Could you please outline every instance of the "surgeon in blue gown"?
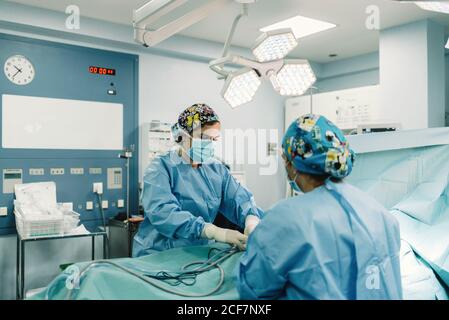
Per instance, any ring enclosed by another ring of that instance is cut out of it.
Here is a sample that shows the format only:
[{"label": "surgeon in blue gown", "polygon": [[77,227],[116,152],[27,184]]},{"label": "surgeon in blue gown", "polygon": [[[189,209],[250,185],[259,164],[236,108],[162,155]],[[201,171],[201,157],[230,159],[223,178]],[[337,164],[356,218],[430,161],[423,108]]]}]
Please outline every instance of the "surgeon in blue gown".
[{"label": "surgeon in blue gown", "polygon": [[290,185],[301,194],[280,202],[268,211],[258,226],[248,239],[247,248],[237,268],[237,287],[242,299],[401,299],[402,293],[399,256],[400,246],[400,236],[398,222],[385,208],[368,195],[342,180],[351,173],[354,160],[354,156],[342,132],[323,116],[307,115],[299,118],[290,125],[283,139],[283,156]]},{"label": "surgeon in blue gown", "polygon": [[[220,121],[214,110],[205,104],[197,104],[188,108],[179,116],[178,121],[171,129],[179,148],[157,158],[150,164],[145,173],[143,191],[141,200],[145,213],[145,218],[134,238],[133,249],[133,256],[137,257],[177,247],[209,244],[210,240],[231,244],[241,249],[245,248],[247,237],[257,225],[262,212],[256,205],[252,194],[237,182],[223,163],[214,158],[214,144],[220,136]],[[235,230],[220,228],[213,224],[218,212],[222,213],[230,221],[244,230],[243,234]]]}]

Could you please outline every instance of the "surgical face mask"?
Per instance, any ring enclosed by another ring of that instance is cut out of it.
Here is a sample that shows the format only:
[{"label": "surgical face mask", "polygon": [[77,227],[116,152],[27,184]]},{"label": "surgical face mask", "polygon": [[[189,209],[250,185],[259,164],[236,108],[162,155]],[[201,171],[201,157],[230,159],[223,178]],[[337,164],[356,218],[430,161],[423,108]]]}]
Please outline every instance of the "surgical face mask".
[{"label": "surgical face mask", "polygon": [[191,147],[187,152],[188,156],[192,159],[193,162],[198,163],[204,163],[213,158],[215,154],[215,142],[209,139],[201,139],[193,138],[192,141]]},{"label": "surgical face mask", "polygon": [[287,178],[287,180],[289,184],[292,189],[293,190],[297,193],[301,194],[303,193],[296,182],[297,177],[298,173],[296,173],[293,179],[290,179],[289,177],[289,173],[287,167],[288,166],[285,166],[285,170]]},{"label": "surgical face mask", "polygon": [[287,177],[288,178],[288,182],[290,186],[294,191],[298,193],[302,193],[302,191],[299,187],[296,181],[297,175],[298,174],[296,174],[293,180],[291,180]]}]

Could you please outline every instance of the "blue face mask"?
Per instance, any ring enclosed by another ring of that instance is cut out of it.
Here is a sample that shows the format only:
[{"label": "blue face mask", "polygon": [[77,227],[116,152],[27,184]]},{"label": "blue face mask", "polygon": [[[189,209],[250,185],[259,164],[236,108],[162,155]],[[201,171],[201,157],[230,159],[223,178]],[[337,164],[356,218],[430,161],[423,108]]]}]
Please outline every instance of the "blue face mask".
[{"label": "blue face mask", "polygon": [[296,182],[297,174],[296,174],[294,179],[292,180],[289,179],[287,174],[287,176],[288,182],[290,186],[294,191],[298,193],[302,193],[302,190],[301,190]]},{"label": "blue face mask", "polygon": [[296,173],[294,178],[292,181],[289,177],[289,174],[287,168],[288,167],[285,167],[286,177],[287,175],[287,180],[289,184],[293,191],[297,192],[298,193],[303,193],[301,189],[299,187],[297,183],[296,184],[297,173]]},{"label": "blue face mask", "polygon": [[192,145],[190,149],[188,151],[188,155],[192,160],[193,162],[198,163],[202,163],[206,162],[212,158],[214,157],[215,151],[214,144],[212,140],[198,139],[192,139]]}]

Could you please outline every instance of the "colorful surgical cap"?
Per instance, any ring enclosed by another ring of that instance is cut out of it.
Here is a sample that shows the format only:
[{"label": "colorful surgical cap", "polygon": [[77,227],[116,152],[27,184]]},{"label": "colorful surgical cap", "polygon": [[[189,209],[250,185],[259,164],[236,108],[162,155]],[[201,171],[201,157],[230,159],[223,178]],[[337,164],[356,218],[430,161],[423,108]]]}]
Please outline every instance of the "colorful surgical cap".
[{"label": "colorful surgical cap", "polygon": [[181,135],[183,130],[187,134],[191,135],[195,129],[204,125],[211,122],[219,121],[219,117],[212,108],[205,104],[195,104],[185,110],[179,115],[178,120],[176,124],[172,126],[172,132],[175,139],[177,141],[179,136]]},{"label": "colorful surgical cap", "polygon": [[341,130],[325,117],[318,115],[311,114],[302,116],[293,122],[289,127],[283,139],[283,147],[284,153],[287,158],[299,172],[315,175],[322,175],[327,174],[336,178],[343,178],[347,176],[351,173],[354,162],[355,156]]}]

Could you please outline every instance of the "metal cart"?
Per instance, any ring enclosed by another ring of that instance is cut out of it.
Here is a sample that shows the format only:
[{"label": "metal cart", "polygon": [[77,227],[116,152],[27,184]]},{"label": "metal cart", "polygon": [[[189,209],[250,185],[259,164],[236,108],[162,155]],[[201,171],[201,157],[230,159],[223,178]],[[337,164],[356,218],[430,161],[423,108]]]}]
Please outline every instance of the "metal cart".
[{"label": "metal cart", "polygon": [[16,269],[16,299],[24,299],[25,277],[25,243],[30,242],[63,239],[77,238],[90,237],[92,238],[92,245],[91,249],[92,255],[92,260],[95,260],[95,238],[99,236],[103,238],[103,258],[107,260],[108,250],[108,239],[107,232],[102,229],[96,229],[95,231],[88,234],[78,234],[58,236],[54,236],[31,238],[22,239],[22,237],[17,233],[17,251],[16,256],[17,260]]}]

